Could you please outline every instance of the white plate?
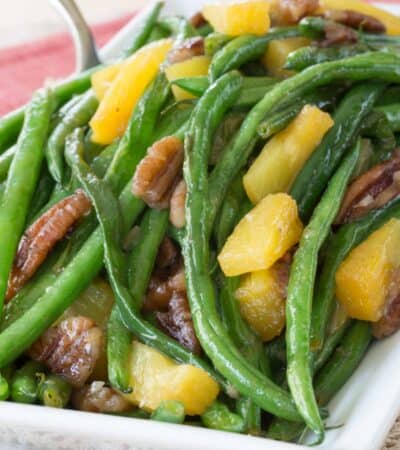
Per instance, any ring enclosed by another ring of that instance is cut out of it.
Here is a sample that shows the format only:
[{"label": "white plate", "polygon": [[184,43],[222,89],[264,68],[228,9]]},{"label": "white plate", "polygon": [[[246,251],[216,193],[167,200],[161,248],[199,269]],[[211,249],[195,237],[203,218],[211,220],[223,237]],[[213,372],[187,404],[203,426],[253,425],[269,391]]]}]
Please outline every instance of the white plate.
[{"label": "white plate", "polygon": [[[158,422],[65,410],[58,410],[37,406],[28,406],[0,401],[0,449],[61,450],[240,450],[274,450],[307,449],[308,447],[229,433],[213,431],[189,426],[163,424]],[[329,425],[344,425],[328,432],[325,442],[317,448],[328,450],[379,450],[400,410],[400,332],[390,338],[376,344],[371,348],[356,372],[331,403]],[[140,17],[136,17],[103,49],[102,56],[108,59],[116,57],[132,35]],[[192,13],[202,4],[202,0],[170,0],[166,8],[167,12]],[[398,12],[400,7],[392,4],[382,5],[386,8]]]}]

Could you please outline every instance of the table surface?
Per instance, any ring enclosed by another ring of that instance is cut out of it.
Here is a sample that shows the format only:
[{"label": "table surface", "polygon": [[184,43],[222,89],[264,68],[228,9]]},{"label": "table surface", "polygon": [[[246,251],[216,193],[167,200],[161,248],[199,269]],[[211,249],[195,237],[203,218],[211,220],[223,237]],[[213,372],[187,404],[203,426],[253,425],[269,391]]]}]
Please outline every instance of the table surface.
[{"label": "table surface", "polygon": [[[0,16],[0,48],[19,44],[42,38],[55,33],[68,30],[65,23],[58,13],[51,4],[52,0],[13,0],[7,3],[7,7],[2,9]],[[114,19],[122,15],[130,13],[136,9],[148,3],[148,0],[76,0],[84,15],[89,23],[94,24]],[[400,450],[400,421],[398,421],[393,428],[391,433],[383,450]]]}]

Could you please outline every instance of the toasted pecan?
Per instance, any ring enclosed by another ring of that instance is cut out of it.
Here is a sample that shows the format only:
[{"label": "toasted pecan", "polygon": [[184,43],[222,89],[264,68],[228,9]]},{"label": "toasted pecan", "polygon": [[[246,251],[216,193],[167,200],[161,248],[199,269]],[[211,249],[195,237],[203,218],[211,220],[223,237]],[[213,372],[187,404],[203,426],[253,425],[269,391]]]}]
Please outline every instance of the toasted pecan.
[{"label": "toasted pecan", "polygon": [[315,14],[319,7],[319,3],[318,0],[273,0],[273,6],[271,9],[271,18],[273,26],[292,25],[297,24],[302,18],[311,15]]},{"label": "toasted pecan", "polygon": [[158,321],[168,334],[179,342],[183,346],[195,354],[199,354],[201,351],[201,347],[196,335],[186,294],[175,292],[169,302],[167,312],[157,312],[156,315]]},{"label": "toasted pecan", "polygon": [[357,32],[352,29],[332,21],[328,21],[324,28],[325,36],[323,40],[318,42],[318,46],[323,47],[327,47],[344,45],[353,44],[358,41],[358,36]]},{"label": "toasted pecan", "polygon": [[185,61],[194,57],[204,55],[204,39],[199,36],[186,39],[178,46],[174,47],[168,54],[167,60],[169,64],[173,64]]},{"label": "toasted pecan", "polygon": [[118,413],[125,412],[132,409],[132,405],[120,394],[110,387],[105,386],[105,383],[101,381],[93,381],[90,385],[86,385],[79,389],[74,391],[71,399],[72,401],[72,405],[78,410],[90,412],[113,413]]},{"label": "toasted pecan", "polygon": [[189,23],[196,29],[201,27],[207,24],[207,22],[205,18],[201,12],[200,11],[195,14],[189,19]]},{"label": "toasted pecan", "polygon": [[17,253],[9,280],[6,298],[7,301],[11,299],[35,273],[58,241],[62,239],[76,222],[90,211],[91,207],[91,203],[89,199],[83,191],[78,189],[75,193],[58,202],[39,218],[27,229],[20,242]]},{"label": "toasted pecan", "polygon": [[153,208],[163,209],[168,207],[171,196],[180,178],[180,174],[182,167],[184,154],[182,141],[174,136],[170,136],[162,139],[153,144],[149,149],[146,157],[142,160],[138,166],[134,176],[132,189],[133,194],[143,199],[144,202]]},{"label": "toasted pecan", "polygon": [[380,21],[374,17],[355,11],[351,10],[333,10],[329,9],[324,12],[324,17],[335,22],[342,24],[355,29],[373,33],[386,33],[386,26]]},{"label": "toasted pecan", "polygon": [[368,212],[383,206],[400,194],[400,149],[395,151],[390,159],[380,164],[373,167],[355,180],[348,189],[345,196],[340,210],[335,221],[336,224],[350,222],[362,216]]},{"label": "toasted pecan", "polygon": [[177,185],[171,197],[170,204],[170,214],[169,218],[171,223],[177,228],[181,228],[185,226],[185,208],[186,194],[187,190],[185,181],[182,179]]},{"label": "toasted pecan", "polygon": [[34,360],[41,361],[54,373],[64,377],[72,386],[79,387],[83,386],[93,371],[100,354],[103,343],[103,334],[100,328],[96,326],[95,322],[87,317],[79,316],[70,318],[64,320],[57,325],[50,328],[34,343],[28,351],[28,355]]}]

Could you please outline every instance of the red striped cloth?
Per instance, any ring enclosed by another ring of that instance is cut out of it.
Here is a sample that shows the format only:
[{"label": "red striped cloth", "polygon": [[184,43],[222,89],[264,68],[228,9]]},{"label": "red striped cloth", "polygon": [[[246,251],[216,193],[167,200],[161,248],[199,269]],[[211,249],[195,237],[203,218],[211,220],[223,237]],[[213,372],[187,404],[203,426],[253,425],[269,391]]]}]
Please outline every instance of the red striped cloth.
[{"label": "red striped cloth", "polygon": [[[74,69],[74,51],[72,41],[68,34],[63,33],[38,41],[0,50],[0,116],[26,103],[35,89],[43,85],[44,81],[49,78],[58,79],[72,73]],[[96,41],[99,46],[103,45],[122,27],[132,18],[131,14],[107,23],[94,26],[93,30]]]}]

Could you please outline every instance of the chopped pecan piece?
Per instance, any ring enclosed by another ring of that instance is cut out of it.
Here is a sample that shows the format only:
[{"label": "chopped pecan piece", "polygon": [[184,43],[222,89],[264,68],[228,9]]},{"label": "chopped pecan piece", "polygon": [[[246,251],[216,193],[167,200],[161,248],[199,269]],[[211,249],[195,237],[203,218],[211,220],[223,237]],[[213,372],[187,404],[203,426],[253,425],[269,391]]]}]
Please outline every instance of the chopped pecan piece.
[{"label": "chopped pecan piece", "polygon": [[198,354],[201,352],[201,348],[195,332],[188,302],[185,294],[181,293],[174,293],[169,303],[167,312],[157,312],[156,316],[160,324],[170,336],[177,340],[180,344],[188,349],[193,353]]},{"label": "chopped pecan piece", "polygon": [[132,405],[121,395],[116,391],[109,387],[105,386],[105,383],[101,381],[95,381],[88,385],[87,385],[73,392],[72,399],[72,403],[75,408],[82,411],[108,413],[118,413],[125,412],[132,409]]},{"label": "chopped pecan piece", "polygon": [[185,206],[186,194],[187,190],[185,181],[182,179],[177,185],[172,195],[170,202],[170,222],[177,228],[181,228],[185,226]]},{"label": "chopped pecan piece", "polygon": [[374,17],[363,14],[362,13],[350,10],[326,10],[324,13],[324,17],[335,22],[339,23],[358,30],[360,29],[367,32],[376,33],[385,33],[386,29],[385,25],[380,21]]},{"label": "chopped pecan piece", "polygon": [[192,16],[189,21],[189,22],[195,29],[200,28],[208,23],[201,12],[198,12]]},{"label": "chopped pecan piece", "polygon": [[174,243],[169,237],[164,238],[159,247],[156,259],[156,267],[158,270],[163,270],[170,269],[177,261],[180,257],[179,251]]},{"label": "chopped pecan piece", "polygon": [[326,23],[324,30],[325,32],[325,36],[323,40],[318,42],[318,46],[323,47],[327,47],[344,45],[357,43],[358,39],[358,33],[352,29],[335,22],[330,21]]},{"label": "chopped pecan piece", "polygon": [[82,190],[77,190],[74,194],[58,202],[31,225],[26,231],[21,239],[12,271],[9,279],[6,300],[10,300],[24,285],[35,273],[57,242],[61,240],[78,220],[90,211],[91,207],[91,202]]},{"label": "chopped pecan piece", "polygon": [[273,0],[273,6],[271,9],[271,19],[274,26],[288,25],[292,25],[296,24],[304,17],[315,14],[319,6],[318,0]]},{"label": "chopped pecan piece", "polygon": [[138,166],[134,176],[132,189],[133,194],[143,199],[150,207],[161,209],[169,207],[170,198],[180,178],[180,174],[182,167],[184,154],[183,149],[183,143],[177,138],[173,136],[169,136],[158,141],[149,149],[146,157],[142,160]]},{"label": "chopped pecan piece", "polygon": [[400,150],[396,150],[390,159],[380,164],[375,166],[355,180],[348,189],[335,222],[336,224],[349,222],[362,216],[368,212],[383,206],[400,194]]},{"label": "chopped pecan piece", "polygon": [[70,384],[76,387],[82,387],[93,371],[100,354],[103,343],[103,333],[93,320],[82,316],[69,318],[64,320],[57,325],[50,328],[32,345],[28,352],[29,356],[34,360],[41,361],[54,373],[64,377]]},{"label": "chopped pecan piece", "polygon": [[373,324],[373,334],[376,338],[381,339],[390,335],[397,331],[400,327],[400,269],[396,269],[392,275],[391,282],[385,304],[385,308],[381,319]]},{"label": "chopped pecan piece", "polygon": [[192,58],[196,56],[200,56],[204,55],[204,39],[198,36],[196,37],[190,38],[183,41],[181,45],[175,47],[169,52],[167,60],[169,64],[173,64],[185,61]]}]

